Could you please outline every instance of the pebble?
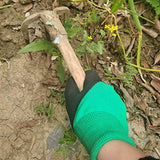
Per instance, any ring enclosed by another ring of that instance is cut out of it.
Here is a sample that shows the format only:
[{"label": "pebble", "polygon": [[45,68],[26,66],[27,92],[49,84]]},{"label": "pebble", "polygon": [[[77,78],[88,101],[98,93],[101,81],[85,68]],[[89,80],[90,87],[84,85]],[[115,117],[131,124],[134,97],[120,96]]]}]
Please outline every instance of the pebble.
[{"label": "pebble", "polygon": [[26,12],[25,15],[25,17],[29,17],[30,16],[30,12]]},{"label": "pebble", "polygon": [[17,31],[21,30],[21,26],[17,26],[19,27],[13,27],[12,29],[16,31]]},{"label": "pebble", "polygon": [[59,57],[57,56],[52,56],[51,59],[53,61],[57,59]]},{"label": "pebble", "polygon": [[64,128],[60,125],[57,125],[54,129],[52,133],[51,132],[47,139],[47,149],[55,148],[53,149],[56,150],[60,147],[59,140],[59,139],[63,137]]}]

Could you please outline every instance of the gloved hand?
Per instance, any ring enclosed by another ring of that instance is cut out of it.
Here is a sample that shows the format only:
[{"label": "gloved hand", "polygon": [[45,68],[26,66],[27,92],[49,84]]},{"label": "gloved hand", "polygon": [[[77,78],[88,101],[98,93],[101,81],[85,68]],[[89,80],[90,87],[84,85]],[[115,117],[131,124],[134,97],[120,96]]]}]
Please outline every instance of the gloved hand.
[{"label": "gloved hand", "polygon": [[100,78],[96,72],[92,71],[87,71],[83,90],[80,92],[75,82],[72,77],[68,81],[66,87],[65,93],[66,103],[66,107],[70,120],[72,126],[75,133],[88,152],[91,160],[96,160],[99,151],[103,145],[109,141],[114,140],[121,140],[126,142],[134,146],[136,146],[132,139],[128,137],[128,126],[126,116],[126,109],[125,105],[119,96],[113,88],[113,87],[102,82]]}]

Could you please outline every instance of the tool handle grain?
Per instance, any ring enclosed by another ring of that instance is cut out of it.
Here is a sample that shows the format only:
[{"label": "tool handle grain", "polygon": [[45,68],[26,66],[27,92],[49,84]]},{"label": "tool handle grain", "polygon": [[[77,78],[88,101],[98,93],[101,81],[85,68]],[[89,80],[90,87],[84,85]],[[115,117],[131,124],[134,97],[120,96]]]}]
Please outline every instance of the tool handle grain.
[{"label": "tool handle grain", "polygon": [[83,86],[85,78],[85,73],[75,53],[69,42],[67,37],[65,36],[61,36],[63,37],[60,37],[59,45],[58,43],[57,45],[61,53],[62,54],[65,61],[71,74],[73,77],[80,91],[84,90],[83,89]]}]

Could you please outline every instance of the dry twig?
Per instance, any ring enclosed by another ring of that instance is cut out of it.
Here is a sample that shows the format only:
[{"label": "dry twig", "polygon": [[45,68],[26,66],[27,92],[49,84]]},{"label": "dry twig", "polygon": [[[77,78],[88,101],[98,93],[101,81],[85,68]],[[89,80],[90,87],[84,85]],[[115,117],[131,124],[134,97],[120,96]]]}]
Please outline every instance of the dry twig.
[{"label": "dry twig", "polygon": [[157,148],[154,148],[154,149],[159,157],[160,159],[160,153]]},{"label": "dry twig", "polygon": [[126,53],[126,56],[128,56],[132,49],[135,41],[135,36],[132,40],[130,45]]},{"label": "dry twig", "polygon": [[143,26],[142,25],[142,30],[146,33],[153,38],[156,38],[158,35],[158,33],[151,29],[148,29]]}]

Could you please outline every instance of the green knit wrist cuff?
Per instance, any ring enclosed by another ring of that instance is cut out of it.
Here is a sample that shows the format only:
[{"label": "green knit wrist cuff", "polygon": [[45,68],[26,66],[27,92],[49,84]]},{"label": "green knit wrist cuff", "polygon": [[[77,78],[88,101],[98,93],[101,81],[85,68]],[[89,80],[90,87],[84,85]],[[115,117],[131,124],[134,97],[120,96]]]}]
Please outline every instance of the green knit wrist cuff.
[{"label": "green knit wrist cuff", "polygon": [[125,142],[135,147],[136,147],[136,146],[133,140],[129,137],[125,137],[122,135],[120,135],[116,133],[112,133],[108,134],[100,138],[94,146],[90,154],[90,159],[93,160],[97,160],[97,157],[100,150],[103,146],[104,144],[112,140],[120,140]]}]

